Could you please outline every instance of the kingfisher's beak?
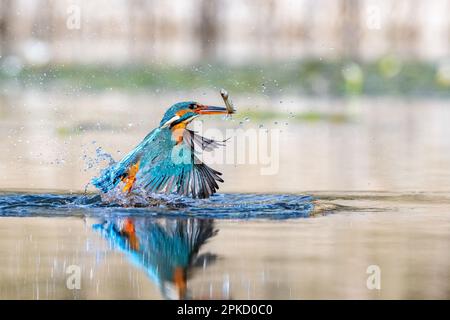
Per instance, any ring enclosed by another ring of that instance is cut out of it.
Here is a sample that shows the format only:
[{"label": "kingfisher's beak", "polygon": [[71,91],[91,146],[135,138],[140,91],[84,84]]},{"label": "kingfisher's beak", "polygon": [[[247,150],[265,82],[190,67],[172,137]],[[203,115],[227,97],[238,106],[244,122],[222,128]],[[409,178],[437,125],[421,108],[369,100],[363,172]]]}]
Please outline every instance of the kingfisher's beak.
[{"label": "kingfisher's beak", "polygon": [[194,110],[194,112],[200,115],[210,115],[223,114],[227,114],[229,113],[227,109],[223,107],[212,106],[197,104],[197,106]]}]

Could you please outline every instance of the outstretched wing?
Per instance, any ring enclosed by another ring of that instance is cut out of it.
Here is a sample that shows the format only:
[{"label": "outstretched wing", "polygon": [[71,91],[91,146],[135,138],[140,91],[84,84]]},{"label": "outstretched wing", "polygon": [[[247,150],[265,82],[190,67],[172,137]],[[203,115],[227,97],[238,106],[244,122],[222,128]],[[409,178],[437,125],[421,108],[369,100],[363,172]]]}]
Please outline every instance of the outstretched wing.
[{"label": "outstretched wing", "polygon": [[[139,162],[142,155],[147,146],[152,143],[155,138],[158,134],[160,129],[155,129],[148,134],[132,151],[119,162],[113,164],[106,168],[102,170],[101,174],[97,177],[92,179],[91,182],[92,184],[103,192],[106,193],[118,185],[120,181],[126,180],[131,173],[135,175],[139,168]],[[128,183],[126,183],[127,190],[131,188],[131,186],[128,187]],[[132,181],[134,183],[134,176]]]},{"label": "outstretched wing", "polygon": [[163,128],[153,142],[144,148],[140,161],[140,167],[136,177],[137,185],[149,192],[161,192],[170,193],[174,192],[183,195],[189,195],[195,198],[207,198],[216,192],[219,187],[217,182],[222,182],[221,173],[211,168],[202,162],[196,157],[192,143],[187,143],[185,139],[180,143],[173,142],[171,130]]}]

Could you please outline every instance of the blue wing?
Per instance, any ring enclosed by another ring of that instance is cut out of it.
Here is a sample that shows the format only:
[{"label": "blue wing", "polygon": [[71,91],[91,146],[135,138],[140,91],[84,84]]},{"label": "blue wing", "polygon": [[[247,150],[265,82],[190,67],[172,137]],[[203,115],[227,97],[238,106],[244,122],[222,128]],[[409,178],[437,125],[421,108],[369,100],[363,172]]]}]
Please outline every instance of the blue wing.
[{"label": "blue wing", "polygon": [[139,163],[139,167],[136,177],[136,186],[150,192],[177,193],[181,195],[189,195],[195,198],[207,198],[216,192],[219,187],[217,182],[222,182],[221,173],[209,167],[200,161],[196,155],[194,145],[198,143],[203,150],[209,151],[221,144],[213,140],[204,138],[189,130],[185,130],[182,143],[178,143],[172,139],[172,131],[168,128],[157,128],[148,134],[140,144],[121,161],[103,170],[100,176],[92,180],[93,185],[105,193],[116,187],[128,174],[130,167]]},{"label": "blue wing", "polygon": [[131,166],[137,163],[140,159],[147,145],[151,143],[155,138],[160,130],[161,129],[157,128],[152,131],[144,138],[142,142],[138,145],[127,155],[119,162],[112,165],[103,170],[102,171],[99,177],[92,179],[91,182],[94,186],[100,190],[105,193],[109,191],[118,185],[121,180],[126,176],[128,171]]},{"label": "blue wing", "polygon": [[[189,137],[194,135],[189,131],[185,130],[184,138],[181,143],[177,143],[173,140],[171,131],[168,129],[162,129],[151,145],[147,145],[140,160],[140,169],[137,175],[137,180],[140,186],[149,192],[154,192],[177,193],[183,195],[189,195],[195,198],[207,198],[216,192],[219,187],[217,182],[223,182],[218,171],[212,169],[200,161],[195,154],[194,147],[194,139],[190,140]],[[210,145],[214,140],[210,140]]]}]

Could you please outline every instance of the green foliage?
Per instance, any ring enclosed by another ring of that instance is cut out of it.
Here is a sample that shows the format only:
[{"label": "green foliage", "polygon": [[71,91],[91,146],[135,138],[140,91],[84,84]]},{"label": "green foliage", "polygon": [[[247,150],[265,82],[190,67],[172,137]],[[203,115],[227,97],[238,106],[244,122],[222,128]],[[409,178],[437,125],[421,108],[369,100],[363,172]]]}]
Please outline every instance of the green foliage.
[{"label": "green foliage", "polygon": [[298,122],[316,122],[323,121],[321,122],[340,123],[349,123],[353,120],[350,115],[344,112],[334,113],[328,113],[322,112],[310,111],[295,113],[291,113],[288,115],[285,113],[273,111],[257,110],[246,110],[248,111],[239,112],[235,115],[233,117],[240,120],[245,119],[249,119],[254,122],[262,123],[270,121],[279,120],[286,120],[287,116],[289,121]]},{"label": "green foliage", "polygon": [[439,72],[439,66],[431,63],[415,61],[402,61],[394,56],[387,56],[379,60],[366,63],[339,60],[331,61],[312,59],[294,62],[259,65],[231,66],[217,64],[213,65],[208,64],[188,67],[178,67],[166,65],[129,65],[123,66],[101,65],[51,65],[43,67],[24,66],[16,76],[9,75],[0,69],[0,84],[13,81],[24,87],[39,87],[43,89],[51,88],[75,91],[119,89],[120,90],[152,90],[156,91],[185,90],[204,88],[216,90],[222,87],[236,93],[258,93],[266,95],[300,94],[310,96],[387,95],[403,95],[450,96],[450,83],[445,77],[447,73]]}]

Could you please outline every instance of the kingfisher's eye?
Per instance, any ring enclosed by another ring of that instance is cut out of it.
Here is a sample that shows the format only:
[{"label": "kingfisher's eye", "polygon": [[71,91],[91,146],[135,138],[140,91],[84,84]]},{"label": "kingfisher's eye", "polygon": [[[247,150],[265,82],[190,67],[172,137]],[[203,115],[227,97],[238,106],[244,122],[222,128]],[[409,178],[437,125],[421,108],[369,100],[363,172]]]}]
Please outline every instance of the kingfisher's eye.
[{"label": "kingfisher's eye", "polygon": [[191,103],[189,106],[190,109],[194,109],[196,106],[196,104],[195,103]]}]

